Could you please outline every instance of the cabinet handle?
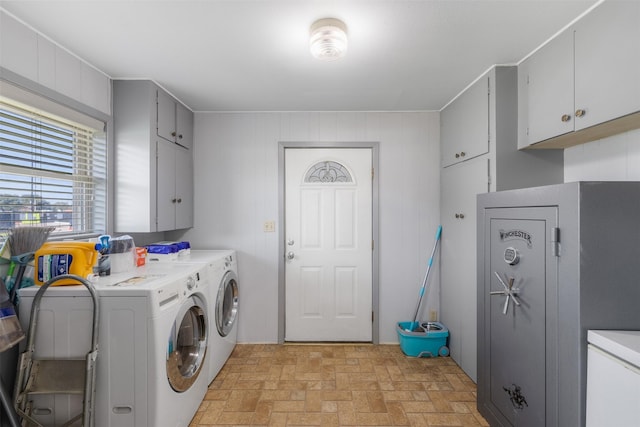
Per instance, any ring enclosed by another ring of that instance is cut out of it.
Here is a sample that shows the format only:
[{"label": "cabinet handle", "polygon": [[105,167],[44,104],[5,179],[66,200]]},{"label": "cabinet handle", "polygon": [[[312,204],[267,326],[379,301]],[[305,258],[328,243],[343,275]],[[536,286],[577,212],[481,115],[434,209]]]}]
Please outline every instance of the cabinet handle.
[{"label": "cabinet handle", "polygon": [[176,133],[174,130],[171,134],[172,137],[176,137]]},{"label": "cabinet handle", "polygon": [[460,154],[459,153],[455,153],[455,158],[459,158],[460,156]]},{"label": "cabinet handle", "polygon": [[179,139],[182,139],[183,137],[182,133],[181,135],[180,133],[178,136]]},{"label": "cabinet handle", "polygon": [[578,117],[582,117],[586,114],[586,110],[582,109],[578,109],[577,111],[576,109],[575,116]]},{"label": "cabinet handle", "polygon": [[177,200],[177,203],[181,203],[182,201],[181,197],[180,199],[179,197]]},{"label": "cabinet handle", "polygon": [[172,199],[172,203],[176,203],[177,199],[173,198],[175,199]]},{"label": "cabinet handle", "polygon": [[563,116],[562,114],[561,120],[562,122],[566,122],[570,121],[571,117],[570,115],[564,114]]},{"label": "cabinet handle", "polygon": [[455,216],[456,219],[464,219],[464,214],[462,213],[456,213]]},{"label": "cabinet handle", "polygon": [[463,150],[461,153],[460,151],[460,156],[463,157],[465,157],[466,154]]}]

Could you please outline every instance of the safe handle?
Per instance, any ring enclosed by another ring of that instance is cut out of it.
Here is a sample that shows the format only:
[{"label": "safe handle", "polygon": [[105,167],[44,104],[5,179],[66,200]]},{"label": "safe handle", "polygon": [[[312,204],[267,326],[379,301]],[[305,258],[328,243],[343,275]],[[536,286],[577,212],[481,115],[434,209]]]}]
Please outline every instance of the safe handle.
[{"label": "safe handle", "polygon": [[511,277],[507,279],[508,285],[503,280],[500,275],[496,270],[494,273],[501,285],[503,286],[503,290],[497,291],[491,291],[490,295],[506,296],[505,304],[504,304],[502,312],[505,316],[507,314],[511,299],[517,307],[521,305],[517,297],[519,293],[519,288],[513,288],[515,278]]}]

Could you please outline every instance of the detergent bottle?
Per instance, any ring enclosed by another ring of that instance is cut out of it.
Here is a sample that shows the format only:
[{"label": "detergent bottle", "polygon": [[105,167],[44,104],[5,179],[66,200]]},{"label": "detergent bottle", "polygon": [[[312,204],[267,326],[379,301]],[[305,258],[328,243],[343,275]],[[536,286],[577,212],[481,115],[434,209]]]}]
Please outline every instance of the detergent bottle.
[{"label": "detergent bottle", "polygon": [[[88,280],[93,274],[93,268],[96,262],[101,245],[94,242],[63,241],[59,242],[47,242],[38,249],[35,254],[35,272],[34,283],[39,286],[56,276],[67,274],[73,274]],[[64,279],[56,282],[51,286],[62,285],[78,285],[78,282],[70,279]]]}]

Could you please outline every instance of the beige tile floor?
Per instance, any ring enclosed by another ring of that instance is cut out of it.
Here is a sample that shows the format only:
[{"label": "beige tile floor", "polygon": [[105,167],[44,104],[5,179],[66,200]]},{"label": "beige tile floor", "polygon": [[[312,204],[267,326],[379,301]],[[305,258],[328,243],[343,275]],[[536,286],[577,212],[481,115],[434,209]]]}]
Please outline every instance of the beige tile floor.
[{"label": "beige tile floor", "polygon": [[212,384],[189,427],[230,426],[483,426],[489,425],[476,410],[476,386],[451,358],[410,358],[405,356],[397,345],[346,344],[278,345],[239,344]]}]

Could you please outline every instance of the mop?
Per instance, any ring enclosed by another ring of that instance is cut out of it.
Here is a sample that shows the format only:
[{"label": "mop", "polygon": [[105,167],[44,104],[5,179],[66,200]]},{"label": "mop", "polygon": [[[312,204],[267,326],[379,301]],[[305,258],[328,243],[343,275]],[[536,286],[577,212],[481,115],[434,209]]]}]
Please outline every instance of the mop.
[{"label": "mop", "polygon": [[428,281],[429,276],[433,261],[440,239],[442,231],[442,226],[438,226],[435,238],[435,242],[430,258],[429,257],[426,273],[423,280],[421,288],[420,287],[419,297],[414,316],[409,328],[405,328],[405,331],[410,332],[416,332],[420,331],[420,325],[418,319],[418,317],[422,301],[427,287]]},{"label": "mop", "polygon": [[18,267],[17,275],[10,293],[10,301],[15,304],[17,290],[20,286],[28,263],[32,261],[35,253],[47,240],[51,231],[55,229],[54,227],[42,226],[27,226],[23,227],[17,227],[10,230],[8,240],[12,255],[11,261],[17,263]]}]

